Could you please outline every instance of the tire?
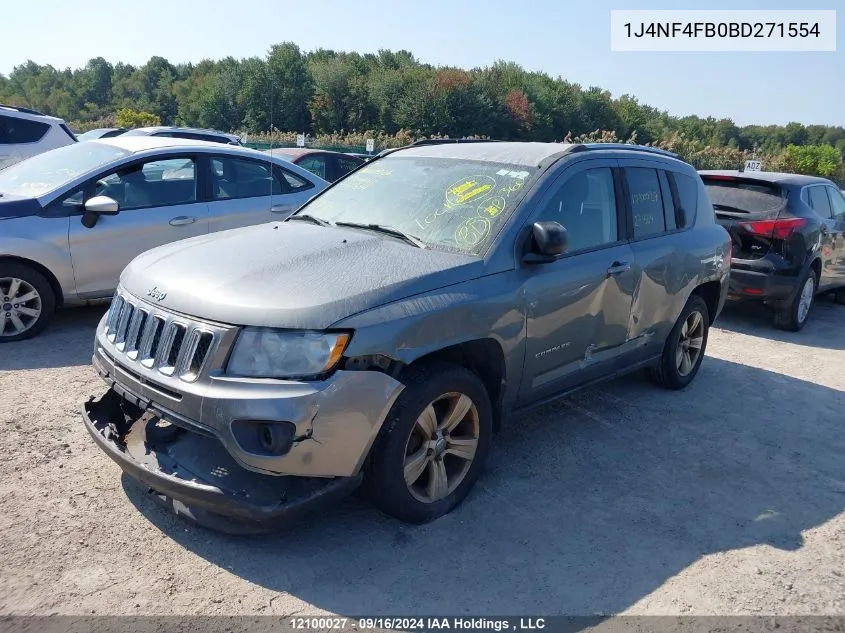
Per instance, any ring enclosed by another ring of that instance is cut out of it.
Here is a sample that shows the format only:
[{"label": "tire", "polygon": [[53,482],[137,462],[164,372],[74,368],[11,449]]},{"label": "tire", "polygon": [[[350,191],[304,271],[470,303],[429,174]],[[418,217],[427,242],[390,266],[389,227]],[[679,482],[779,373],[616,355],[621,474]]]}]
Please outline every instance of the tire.
[{"label": "tire", "polygon": [[[55,312],[55,294],[50,284],[42,274],[27,265],[15,263],[0,263],[0,343],[4,343],[26,339],[36,336],[48,325]],[[16,304],[15,299],[28,299]]]},{"label": "tire", "polygon": [[[364,488],[372,503],[385,514],[409,523],[425,523],[447,514],[465,498],[482,471],[490,448],[493,426],[492,408],[487,390],[476,374],[460,366],[444,363],[432,363],[417,367],[411,366],[402,377],[405,388],[391,409],[372,452],[370,463],[364,474]],[[451,431],[441,432],[458,403],[469,407]],[[475,444],[471,459],[454,455],[449,449],[470,452]],[[410,483],[406,483],[405,472],[409,473]],[[427,409],[434,416],[422,415]],[[418,454],[420,459],[410,459]],[[462,444],[451,444],[459,440]]]},{"label": "tire", "polygon": [[[779,329],[796,332],[802,329],[808,320],[814,304],[814,300],[818,285],[818,281],[814,269],[809,268],[800,279],[796,295],[790,305],[784,309],[774,313],[774,326]],[[808,293],[809,297],[809,304],[805,310],[802,303]],[[808,285],[812,283],[812,288],[808,290]]]},{"label": "tire", "polygon": [[[692,294],[665,342],[663,352],[657,365],[651,369],[651,376],[657,384],[667,389],[680,390],[688,386],[696,375],[704,358],[709,332],[709,312],[705,301],[698,294]],[[696,349],[695,344],[700,345]]]}]

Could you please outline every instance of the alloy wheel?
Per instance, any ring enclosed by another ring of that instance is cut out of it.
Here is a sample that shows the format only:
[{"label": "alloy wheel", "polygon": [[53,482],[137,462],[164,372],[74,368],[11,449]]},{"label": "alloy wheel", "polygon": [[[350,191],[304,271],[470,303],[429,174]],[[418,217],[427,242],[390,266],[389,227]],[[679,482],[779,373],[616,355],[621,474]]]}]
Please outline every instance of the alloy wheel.
[{"label": "alloy wheel", "polygon": [[417,419],[406,444],[404,463],[405,482],[411,494],[419,501],[426,503],[434,503],[446,497],[454,491],[465,478],[474,460],[479,441],[480,422],[478,409],[472,399],[464,394],[452,392],[440,396],[426,406]]},{"label": "alloy wheel", "polygon": [[702,352],[704,331],[704,320],[702,314],[697,311],[693,311],[687,317],[682,326],[676,352],[676,364],[678,371],[681,376],[686,376],[690,374],[695,367]]},{"label": "alloy wheel", "polygon": [[802,288],[797,311],[797,320],[799,324],[803,323],[806,319],[811,308],[815,292],[815,281],[812,274],[806,281]]},{"label": "alloy wheel", "polygon": [[41,315],[42,307],[42,297],[33,285],[22,279],[14,277],[0,278],[0,337],[8,337],[20,335],[34,326]]}]

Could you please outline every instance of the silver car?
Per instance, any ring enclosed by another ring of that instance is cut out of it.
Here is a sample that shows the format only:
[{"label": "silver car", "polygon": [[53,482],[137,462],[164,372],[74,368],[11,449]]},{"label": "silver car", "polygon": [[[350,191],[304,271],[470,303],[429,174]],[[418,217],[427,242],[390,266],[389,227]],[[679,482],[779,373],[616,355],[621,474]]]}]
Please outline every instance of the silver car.
[{"label": "silver car", "polygon": [[119,137],[70,145],[38,155],[0,172],[0,343],[31,337],[43,330],[57,307],[79,305],[112,297],[121,271],[135,256],[154,247],[223,230],[284,219],[329,183],[300,167],[255,150],[209,142],[145,136]]}]

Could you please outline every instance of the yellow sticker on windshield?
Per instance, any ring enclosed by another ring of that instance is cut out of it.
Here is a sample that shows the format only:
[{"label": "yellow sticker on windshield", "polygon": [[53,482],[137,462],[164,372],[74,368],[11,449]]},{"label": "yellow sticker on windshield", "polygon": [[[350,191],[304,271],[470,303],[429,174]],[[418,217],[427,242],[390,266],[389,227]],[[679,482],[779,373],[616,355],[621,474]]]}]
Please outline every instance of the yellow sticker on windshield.
[{"label": "yellow sticker on windshield", "polygon": [[489,176],[477,175],[464,178],[450,186],[446,191],[446,203],[447,207],[466,204],[466,203],[479,201],[489,196],[496,185],[496,181]]},{"label": "yellow sticker on windshield", "polygon": [[466,248],[471,248],[475,246],[485,239],[490,234],[491,224],[489,219],[482,217],[475,216],[467,219],[456,229],[455,235],[455,239],[459,246]]},{"label": "yellow sticker on windshield", "polygon": [[501,197],[495,197],[481,203],[478,208],[478,214],[484,217],[488,217],[493,218],[499,215],[505,208],[505,199]]}]

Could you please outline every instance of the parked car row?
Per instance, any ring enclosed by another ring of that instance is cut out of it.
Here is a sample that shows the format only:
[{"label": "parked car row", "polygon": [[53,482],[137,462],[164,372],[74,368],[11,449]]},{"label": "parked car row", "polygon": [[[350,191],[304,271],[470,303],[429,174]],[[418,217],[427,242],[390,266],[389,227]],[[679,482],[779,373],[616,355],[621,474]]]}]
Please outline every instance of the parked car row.
[{"label": "parked car row", "polygon": [[310,150],[262,152],[208,141],[124,134],[53,149],[0,172],[0,342],[29,338],[44,328],[56,307],[112,299],[96,331],[93,364],[108,386],[104,396],[85,404],[84,422],[93,439],[124,471],[182,516],[222,529],[262,530],[362,487],[377,508],[404,521],[423,522],[445,515],[467,495],[483,468],[494,433],[515,413],[625,372],[644,369],[665,389],[683,389],[695,378],[704,359],[709,330],[728,299],[761,301],[773,309],[775,325],[793,331],[805,326],[817,292],[845,293],[845,197],[826,179],[756,172],[697,171],[670,152],[633,145],[428,141],[357,162]]}]

